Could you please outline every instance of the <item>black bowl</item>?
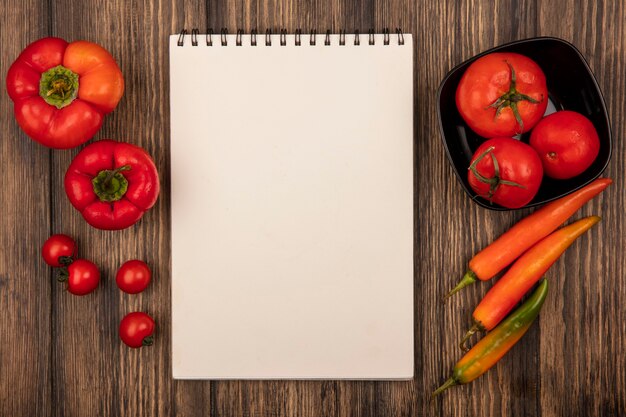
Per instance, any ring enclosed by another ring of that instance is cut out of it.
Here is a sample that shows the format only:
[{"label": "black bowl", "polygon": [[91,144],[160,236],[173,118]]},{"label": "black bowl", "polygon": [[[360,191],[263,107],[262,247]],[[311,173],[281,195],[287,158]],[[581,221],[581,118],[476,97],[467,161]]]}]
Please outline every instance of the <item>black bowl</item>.
[{"label": "black bowl", "polygon": [[[607,166],[611,156],[612,148],[611,129],[604,100],[596,80],[582,54],[571,44],[561,39],[549,37],[539,37],[513,42],[490,49],[466,61],[452,69],[444,79],[439,87],[437,95],[439,104],[438,113],[442,138],[449,160],[464,190],[477,204],[492,210],[510,210],[481,198],[471,189],[467,179],[467,171],[473,154],[480,144],[486,140],[472,131],[463,120],[456,107],[455,97],[458,84],[467,67],[476,59],[492,52],[514,52],[530,57],[542,68],[546,76],[550,102],[546,114],[565,109],[578,112],[590,119],[597,131],[600,141],[600,151],[595,161],[585,172],[578,176],[567,180],[558,180],[544,177],[538,193],[530,203],[519,209],[540,205],[562,197],[588,184],[601,175]],[[521,136],[522,141],[528,143],[530,132]]]}]

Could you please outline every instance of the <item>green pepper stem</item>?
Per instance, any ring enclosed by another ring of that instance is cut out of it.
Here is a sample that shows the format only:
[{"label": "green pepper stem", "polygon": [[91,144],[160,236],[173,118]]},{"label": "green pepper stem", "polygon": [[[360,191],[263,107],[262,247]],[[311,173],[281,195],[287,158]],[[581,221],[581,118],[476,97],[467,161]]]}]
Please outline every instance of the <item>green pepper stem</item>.
[{"label": "green pepper stem", "polygon": [[60,109],[71,104],[78,95],[79,85],[79,75],[62,65],[58,65],[42,73],[39,86],[39,94],[47,103]]},{"label": "green pepper stem", "polygon": [[120,200],[124,195],[128,188],[128,181],[121,172],[131,170],[130,165],[125,165],[112,170],[103,170],[99,172],[97,176],[92,179],[92,184],[94,192],[102,202],[112,202]]},{"label": "green pepper stem", "polygon": [[474,324],[467,332],[461,341],[459,345],[462,350],[466,352],[470,350],[469,349],[466,345],[465,347],[466,342],[470,339],[473,334],[480,330],[484,330],[484,328],[480,322],[474,322]]},{"label": "green pepper stem", "polygon": [[477,281],[477,276],[471,269],[466,272],[461,281],[450,291],[444,296],[443,300],[444,302],[454,294]]},{"label": "green pepper stem", "polygon": [[107,175],[104,180],[102,184],[105,188],[109,186],[112,179],[113,179],[115,175],[123,171],[127,171],[131,169],[132,168],[128,165],[124,165],[126,166],[119,167],[114,170],[112,170],[108,171]]},{"label": "green pepper stem", "polygon": [[458,385],[458,382],[452,377],[449,378],[449,379],[445,381],[442,385],[435,390],[432,395],[433,398],[438,395],[440,394],[449,388],[453,386]]}]

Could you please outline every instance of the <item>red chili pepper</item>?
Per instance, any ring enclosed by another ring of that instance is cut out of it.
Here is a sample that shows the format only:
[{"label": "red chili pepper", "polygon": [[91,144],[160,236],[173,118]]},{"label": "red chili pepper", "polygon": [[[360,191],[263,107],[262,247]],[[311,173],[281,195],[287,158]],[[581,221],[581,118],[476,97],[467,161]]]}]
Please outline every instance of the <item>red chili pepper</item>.
[{"label": "red chili pepper", "polygon": [[515,262],[507,272],[488,292],[473,313],[474,324],[462,340],[460,345],[463,350],[465,342],[478,330],[491,330],[504,318],[529,290],[543,275],[576,239],[601,220],[599,216],[590,216],[577,221],[558,230],[542,240],[530,249]]},{"label": "red chili pepper", "polygon": [[65,149],[77,146],[92,138],[102,125],[104,116],[115,108],[122,96],[124,89],[123,76],[113,57],[102,47],[94,43],[83,41],[68,43],[61,38],[47,37],[34,42],[26,47],[9,69],[6,81],[7,90],[10,97],[14,102],[14,111],[17,122],[27,135],[45,146],[60,149]]},{"label": "red chili pepper", "polygon": [[151,157],[141,148],[127,143],[110,140],[102,140],[89,145],[76,155],[65,174],[65,190],[72,205],[81,212],[86,221],[94,227],[107,230],[117,230],[127,228],[135,223],[155,204],[160,188],[157,170]]}]

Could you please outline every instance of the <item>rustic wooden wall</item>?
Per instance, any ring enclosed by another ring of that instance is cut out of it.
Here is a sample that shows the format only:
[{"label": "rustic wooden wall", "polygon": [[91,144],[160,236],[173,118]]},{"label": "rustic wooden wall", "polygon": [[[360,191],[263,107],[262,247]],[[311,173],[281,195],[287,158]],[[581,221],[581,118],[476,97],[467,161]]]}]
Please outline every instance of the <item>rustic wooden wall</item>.
[{"label": "rustic wooden wall", "polygon": [[[3,176],[0,203],[0,414],[4,416],[365,416],[454,415],[553,416],[622,415],[626,413],[626,327],[625,322],[626,266],[623,218],[626,196],[622,189],[626,147],[621,140],[626,134],[625,112],[626,10],[622,1],[565,0],[471,1],[294,0],[164,1],[4,0],[0,1],[1,75],[27,43],[47,35],[95,41],[109,49],[119,62],[127,83],[126,95],[96,137],[127,140],[145,147],[154,157],[161,173],[163,192],[157,204],[136,227],[120,232],[102,232],[89,227],[70,205],[61,188],[64,172],[76,151],[51,151],[30,141],[14,123],[11,100],[0,93],[0,154]],[[415,36],[415,334],[416,376],[411,382],[264,381],[242,382],[173,381],[170,375],[170,293],[168,56],[167,37],[183,28],[276,29],[379,29],[399,26]],[[477,207],[466,198],[446,161],[437,126],[435,93],[441,79],[451,67],[476,53],[504,42],[539,35],[559,36],[574,43],[588,59],[605,94],[615,139],[614,154],[606,173],[617,183],[579,213],[603,215],[603,222],[572,247],[547,274],[552,286],[538,324],[492,371],[469,386],[458,387],[432,401],[429,394],[447,375],[460,353],[455,343],[469,322],[469,313],[490,284],[477,285],[443,306],[438,297],[463,273],[467,259],[526,213],[494,213]],[[49,233],[68,233],[78,238],[81,254],[101,265],[104,279],[97,293],[81,298],[66,294],[38,255],[40,247]],[[131,351],[119,342],[116,329],[125,312],[147,310],[158,320],[157,340],[152,348]],[[154,268],[154,284],[142,295],[130,296],[118,291],[112,279],[121,262],[134,257],[147,260]]]}]

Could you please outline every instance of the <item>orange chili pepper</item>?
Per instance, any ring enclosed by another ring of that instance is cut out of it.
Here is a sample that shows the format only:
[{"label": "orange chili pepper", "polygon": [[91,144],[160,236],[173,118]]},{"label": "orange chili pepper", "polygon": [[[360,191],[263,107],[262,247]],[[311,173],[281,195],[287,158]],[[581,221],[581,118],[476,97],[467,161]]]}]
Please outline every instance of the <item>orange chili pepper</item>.
[{"label": "orange chili pepper", "polygon": [[439,394],[454,385],[469,383],[483,374],[502,358],[524,335],[538,315],[545,300],[548,288],[547,281],[544,279],[530,297],[516,310],[499,325],[482,339],[454,366],[452,376],[433,393],[433,397]]},{"label": "orange chili pepper", "polygon": [[555,230],[579,209],[584,204],[600,193],[612,183],[611,178],[600,178],[571,194],[546,205],[520,221],[495,241],[477,254],[470,261],[468,270],[463,278],[454,289],[449,292],[445,298],[449,297],[463,288],[473,283],[478,279],[485,281],[490,279],[521,255],[529,248]]},{"label": "orange chili pepper", "polygon": [[474,324],[461,341],[460,348],[467,350],[464,346],[465,342],[478,330],[491,330],[502,320],[531,288],[576,239],[601,220],[599,216],[590,216],[577,221],[556,231],[535,245],[516,261],[503,277],[492,287],[474,311],[473,316]]}]

